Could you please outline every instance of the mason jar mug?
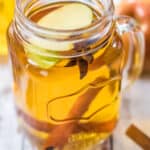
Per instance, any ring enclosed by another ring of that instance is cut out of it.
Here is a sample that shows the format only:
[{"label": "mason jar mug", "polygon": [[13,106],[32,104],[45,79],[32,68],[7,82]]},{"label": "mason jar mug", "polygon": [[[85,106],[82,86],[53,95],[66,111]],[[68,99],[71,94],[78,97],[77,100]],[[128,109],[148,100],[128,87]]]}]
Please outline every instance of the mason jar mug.
[{"label": "mason jar mug", "polygon": [[14,18],[8,29],[8,46],[12,64],[13,71],[15,103],[19,124],[23,132],[31,142],[33,147],[39,150],[93,150],[101,143],[110,136],[116,125],[119,117],[120,95],[121,89],[125,87],[137,78],[141,72],[144,55],[144,38],[139,26],[134,20],[126,16],[114,16],[114,6],[112,0],[33,0],[17,0],[16,5]]}]

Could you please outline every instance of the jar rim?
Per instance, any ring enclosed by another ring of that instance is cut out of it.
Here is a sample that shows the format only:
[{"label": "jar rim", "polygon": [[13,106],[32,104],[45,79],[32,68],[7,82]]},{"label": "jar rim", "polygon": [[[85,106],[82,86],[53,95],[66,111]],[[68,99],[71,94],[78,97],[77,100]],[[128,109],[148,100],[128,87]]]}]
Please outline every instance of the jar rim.
[{"label": "jar rim", "polygon": [[[31,21],[27,16],[26,18],[26,14],[22,11],[27,8],[21,8],[19,7],[24,7],[26,6],[21,6],[21,2],[25,2],[26,3],[22,5],[26,5],[31,2],[33,1],[31,0],[16,0],[17,4],[16,7],[15,16],[13,24],[14,29],[17,35],[17,36],[23,44],[25,46],[34,46],[39,48],[43,50],[48,50],[49,54],[50,52],[58,51],[56,47],[50,47],[53,45],[49,45],[51,40],[53,43],[54,41],[54,45],[63,43],[62,44],[66,43],[74,46],[69,49],[72,50],[72,53],[65,53],[65,51],[63,48],[64,52],[60,54],[62,55],[56,56],[52,54],[50,54],[50,57],[69,58],[79,57],[93,53],[101,49],[106,45],[109,43],[110,44],[111,37],[113,36],[113,32],[115,28],[115,23],[114,18],[115,20],[113,13],[114,13],[114,9],[113,5],[107,5],[106,0],[88,0],[91,1],[103,1],[107,7],[109,7],[104,11],[103,15],[98,18],[91,26],[84,28],[76,30],[58,30],[46,28],[44,28]],[[83,43],[86,43],[85,48],[93,44],[92,48],[90,48],[90,51],[74,51],[73,48],[74,48],[78,45],[80,45],[80,43],[84,45]],[[61,2],[79,2],[87,4],[87,0],[61,0]],[[60,0],[33,0],[38,2],[42,1],[42,3],[46,1],[47,2],[51,4],[52,2],[56,3],[56,1],[60,3]],[[113,1],[111,0],[107,0],[111,2]],[[67,35],[71,35],[71,38]],[[108,8],[111,7],[111,10],[109,9]],[[43,56],[43,52],[42,50],[42,54]]]},{"label": "jar rim", "polygon": [[[24,8],[22,8],[21,4],[23,0],[16,0],[16,7],[15,12],[18,17],[19,15],[19,21],[20,19],[23,24],[24,22],[24,26],[26,26],[29,30],[35,32],[40,34],[38,35],[55,35],[59,33],[59,35],[71,34],[74,35],[80,35],[85,33],[90,32],[96,29],[101,26],[108,17],[113,19],[114,9],[113,1],[112,0],[108,0],[106,1],[110,1],[106,4],[107,6],[106,10],[104,5],[104,7],[104,11],[102,17],[90,25],[84,28],[70,30],[68,29],[55,29],[47,28],[40,26],[34,22],[29,19],[24,13]],[[89,5],[90,5],[88,1],[84,2],[84,0],[61,0],[61,2],[80,2],[85,3]],[[60,0],[51,0],[50,3],[56,3],[60,2]],[[32,0],[27,0],[26,3],[26,4],[30,2]],[[97,4],[99,0],[92,0],[95,1]],[[45,2],[47,1],[49,0],[45,0]]]}]

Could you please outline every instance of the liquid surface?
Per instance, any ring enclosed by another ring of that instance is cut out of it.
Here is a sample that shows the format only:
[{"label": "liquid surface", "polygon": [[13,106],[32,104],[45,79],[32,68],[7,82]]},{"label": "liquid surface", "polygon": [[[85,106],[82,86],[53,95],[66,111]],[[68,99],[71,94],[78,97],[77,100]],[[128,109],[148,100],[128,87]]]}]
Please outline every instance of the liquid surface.
[{"label": "liquid surface", "polygon": [[[65,150],[86,150],[91,148],[109,136],[116,125],[118,118],[119,105],[120,101],[119,95],[121,82],[121,77],[120,68],[122,61],[122,53],[121,41],[119,37],[116,33],[112,33],[114,37],[103,48],[92,54],[92,61],[89,62],[85,61],[85,57],[74,63],[74,61],[70,59],[60,59],[59,61],[51,60],[57,62],[47,69],[44,69],[39,65],[45,58],[34,57],[28,57],[25,47],[19,43],[15,35],[8,37],[12,40],[10,43],[11,47],[10,51],[12,60],[14,77],[14,91],[16,98],[16,106],[20,123],[25,132],[30,138],[33,144],[39,147],[39,150],[45,145]],[[53,10],[47,9],[34,13],[31,18],[31,19],[36,22]],[[95,13],[92,9],[93,15],[93,22],[95,18]],[[30,63],[29,58],[36,62]],[[86,74],[84,68],[86,67]]]}]

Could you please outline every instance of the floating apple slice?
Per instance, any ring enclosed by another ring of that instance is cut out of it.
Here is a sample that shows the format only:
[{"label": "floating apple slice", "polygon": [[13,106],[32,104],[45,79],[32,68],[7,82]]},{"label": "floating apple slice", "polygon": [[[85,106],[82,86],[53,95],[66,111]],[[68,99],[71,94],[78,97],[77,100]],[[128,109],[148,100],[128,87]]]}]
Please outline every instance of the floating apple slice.
[{"label": "floating apple slice", "polygon": [[47,69],[51,67],[56,64],[59,60],[59,59],[55,57],[53,57],[57,55],[55,53],[51,53],[44,49],[41,49],[41,48],[29,45],[26,45],[25,48],[27,56],[29,59],[29,61],[31,61],[36,65],[40,67],[40,68]]},{"label": "floating apple slice", "polygon": [[29,52],[28,54],[27,52],[27,56],[31,59],[29,60],[33,61],[33,63],[41,68],[46,69],[47,69],[55,65],[57,61],[56,61],[49,59],[49,60],[44,58],[44,57],[34,54]]},{"label": "floating apple slice", "polygon": [[[93,13],[91,9],[87,6],[79,3],[75,3],[71,4],[66,4],[62,7],[55,9],[57,10],[52,11],[40,19],[37,23],[40,26],[51,29],[65,30],[69,30],[78,29],[88,26],[92,23],[93,17]],[[40,67],[45,68],[49,68],[54,65],[58,62],[58,59],[57,58],[45,57],[45,54],[49,55],[48,54],[49,52],[51,53],[52,51],[56,53],[56,52],[63,51],[68,51],[74,48],[74,44],[68,41],[64,41],[50,40],[40,39],[36,37],[32,37],[31,39],[30,37],[30,42],[37,46],[35,49],[33,46],[25,48],[25,50],[27,53],[29,58],[33,61]],[[49,49],[46,53],[44,49]],[[70,34],[72,33],[68,34],[68,37],[72,35]],[[39,46],[40,48],[40,49],[38,48]],[[41,49],[42,47],[43,51]]]},{"label": "floating apple slice", "polygon": [[67,4],[60,8],[59,8],[48,14],[39,20],[38,24],[41,26],[52,29],[63,29],[68,30],[79,29],[87,26],[90,25],[93,19],[93,13],[91,9],[87,6],[83,4],[78,3],[75,3],[71,4]]},{"label": "floating apple slice", "polygon": [[42,48],[45,49],[49,49],[49,51],[58,52],[62,51],[66,51],[70,50],[74,48],[74,46],[71,42],[65,41],[48,40],[36,37],[32,37],[34,38],[30,38],[30,42],[37,46]]}]

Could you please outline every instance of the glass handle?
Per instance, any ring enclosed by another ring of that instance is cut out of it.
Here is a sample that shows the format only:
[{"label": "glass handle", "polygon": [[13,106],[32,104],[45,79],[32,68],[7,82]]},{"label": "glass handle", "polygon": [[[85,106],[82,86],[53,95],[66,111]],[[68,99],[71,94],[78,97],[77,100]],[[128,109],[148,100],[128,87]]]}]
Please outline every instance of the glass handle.
[{"label": "glass handle", "polygon": [[142,70],[144,60],[145,44],[144,35],[141,30],[140,27],[136,21],[130,17],[126,16],[117,16],[116,19],[117,31],[120,36],[121,36],[123,43],[123,47],[124,51],[122,67],[123,72],[123,89],[127,87],[134,81],[138,78]]}]

